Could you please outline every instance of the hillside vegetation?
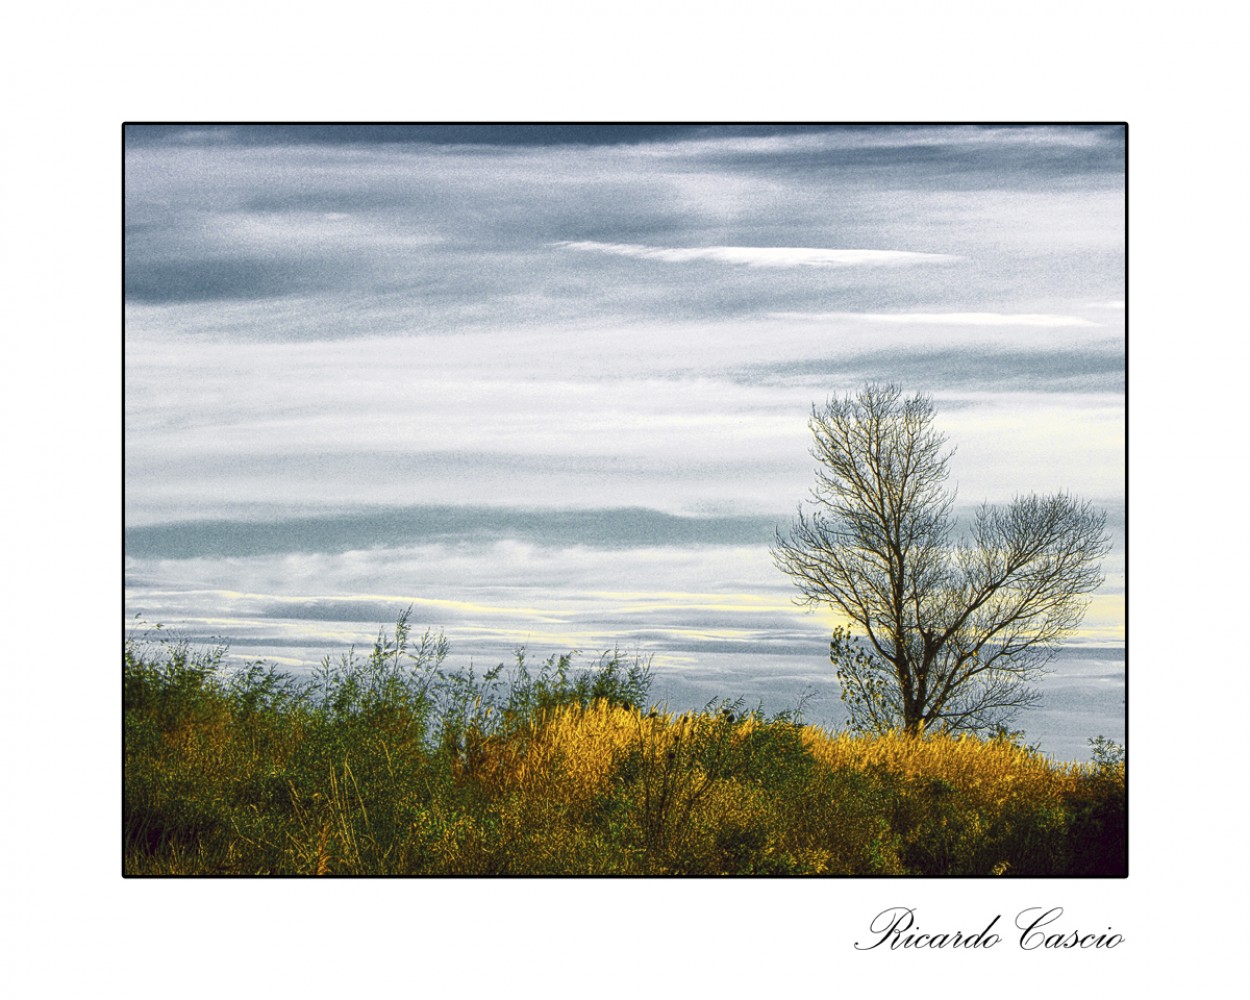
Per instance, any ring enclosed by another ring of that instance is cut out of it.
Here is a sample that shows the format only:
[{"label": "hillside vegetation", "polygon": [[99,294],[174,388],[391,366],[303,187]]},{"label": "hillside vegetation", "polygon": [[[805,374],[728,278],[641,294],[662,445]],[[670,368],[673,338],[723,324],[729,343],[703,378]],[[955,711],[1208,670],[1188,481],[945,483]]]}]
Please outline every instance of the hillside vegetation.
[{"label": "hillside vegetation", "polygon": [[534,670],[524,661],[480,675],[445,669],[447,643],[430,632],[414,639],[404,616],[363,658],[349,652],[304,682],[262,664],[231,672],[221,668],[225,649],[196,650],[178,641],[128,641],[124,659],[124,789],[123,872],[128,875],[570,875],[1113,876],[1126,874],[1124,763],[1056,764],[1010,741],[941,735],[861,737],[805,726],[788,714],[766,717],[735,702],[677,716],[648,706],[650,672],[645,662],[609,652],[594,666],[575,670],[571,656],[553,657]]}]

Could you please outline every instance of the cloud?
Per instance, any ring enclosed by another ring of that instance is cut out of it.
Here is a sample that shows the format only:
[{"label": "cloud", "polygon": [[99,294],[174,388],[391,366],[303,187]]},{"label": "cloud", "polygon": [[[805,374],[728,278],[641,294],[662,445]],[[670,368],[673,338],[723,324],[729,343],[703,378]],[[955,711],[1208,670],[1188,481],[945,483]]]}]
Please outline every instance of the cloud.
[{"label": "cloud", "polygon": [[927,263],[948,263],[962,259],[953,255],[907,251],[839,248],[724,246],[692,247],[657,247],[634,244],[585,241],[561,241],[552,245],[565,249],[594,252],[676,263],[704,260],[771,268],[818,267],[887,266]]},{"label": "cloud", "polygon": [[131,302],[154,303],[179,302],[207,303],[219,300],[245,300],[278,298],[301,294],[332,286],[335,278],[329,269],[322,270],[314,267],[299,268],[284,262],[260,257],[239,256],[232,258],[190,257],[181,260],[151,261],[131,260],[128,255],[124,285],[126,299]]},{"label": "cloud", "polygon": [[836,312],[813,313],[777,312],[771,316],[780,319],[825,320],[850,320],[909,325],[978,326],[1090,327],[1101,325],[1078,316],[1034,313],[960,312],[928,313],[924,312],[868,313]]},{"label": "cloud", "polygon": [[658,545],[700,546],[767,543],[776,524],[773,518],[745,516],[686,517],[640,508],[568,510],[429,505],[375,509],[337,515],[259,520],[196,520],[125,528],[125,551],[134,557],[159,558],[227,557],[282,553],[341,552],[446,539],[482,543],[505,537],[549,545],[585,545],[609,549],[654,547]]},{"label": "cloud", "polygon": [[708,138],[780,136],[826,130],[818,126],[764,125],[613,124],[554,123],[550,124],[329,124],[237,125],[205,128],[175,125],[137,124],[126,125],[126,142],[129,147],[229,144],[240,147],[339,146],[365,147],[390,146],[492,146],[496,147],[553,146],[610,146],[652,144],[670,146],[674,143]]},{"label": "cloud", "polygon": [[[146,328],[166,338],[195,335],[267,342],[666,321],[749,320],[777,311],[880,310],[1071,312],[1070,302],[1097,302],[1122,296],[1122,145],[1099,129],[691,129],[641,142],[601,144],[592,129],[575,145],[489,141],[521,137],[511,130],[481,132],[471,144],[390,141],[402,132],[388,127],[366,135],[338,129],[329,138],[292,145],[262,128],[232,129],[229,142],[128,141],[126,160],[127,334]],[[962,258],[957,282],[949,266],[920,266]],[[285,130],[313,141],[315,129]]]},{"label": "cloud", "polygon": [[845,356],[776,360],[741,368],[734,376],[746,384],[811,384],[814,393],[822,382],[828,386],[848,379],[856,382],[889,381],[908,387],[994,391],[1008,388],[1032,392],[1082,391],[1101,392],[1122,390],[1125,380],[1125,364],[1123,351],[1070,348],[1038,349],[1028,342],[1010,349],[988,342],[975,352],[962,345],[929,345],[856,353],[848,351]]}]

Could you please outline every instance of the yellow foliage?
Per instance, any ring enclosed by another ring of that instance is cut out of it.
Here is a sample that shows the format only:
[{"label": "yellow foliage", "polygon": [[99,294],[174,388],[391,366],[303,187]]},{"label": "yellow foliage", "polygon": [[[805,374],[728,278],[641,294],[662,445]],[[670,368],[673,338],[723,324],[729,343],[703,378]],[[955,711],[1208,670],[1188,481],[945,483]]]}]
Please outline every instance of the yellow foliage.
[{"label": "yellow foliage", "polygon": [[1005,740],[982,740],[972,736],[940,734],[913,737],[898,731],[879,736],[859,736],[846,733],[831,734],[813,727],[804,727],[803,742],[813,757],[833,769],[884,770],[904,778],[945,782],[964,793],[972,804],[992,810],[1016,799],[1037,803],[1056,800],[1075,790],[1082,774],[1088,773],[1088,768],[1074,764],[1055,764]]},{"label": "yellow foliage", "polygon": [[533,793],[542,788],[546,796],[555,796],[566,802],[583,803],[606,788],[618,764],[639,740],[641,729],[654,721],[641,718],[636,711],[600,701],[588,707],[570,706],[556,709],[531,725],[525,733],[490,741],[483,749],[483,772],[497,789]]},{"label": "yellow foliage", "polygon": [[[483,752],[482,774],[501,792],[519,792],[581,806],[609,789],[628,755],[640,753],[644,762],[661,761],[722,722],[714,716],[692,713],[643,715],[636,710],[600,701],[588,707],[570,706],[556,709],[530,725],[521,739],[514,736],[488,742]],[[1006,741],[937,734],[916,738],[898,732],[873,737],[831,732],[809,725],[799,730],[803,746],[815,761],[832,770],[887,771],[907,781],[945,782],[962,793],[969,804],[993,812],[1012,801],[1056,802],[1075,791],[1082,776],[1091,773],[1089,765],[1057,764]],[[751,715],[731,727],[731,744],[740,744],[765,723]]]}]

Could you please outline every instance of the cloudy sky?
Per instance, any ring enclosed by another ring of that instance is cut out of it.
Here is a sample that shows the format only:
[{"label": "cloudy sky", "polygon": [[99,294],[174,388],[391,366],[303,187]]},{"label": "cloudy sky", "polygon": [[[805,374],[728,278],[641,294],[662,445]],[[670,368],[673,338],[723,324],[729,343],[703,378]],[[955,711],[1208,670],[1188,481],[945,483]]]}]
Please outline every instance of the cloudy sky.
[{"label": "cloudy sky", "polygon": [[956,454],[951,466],[962,509],[1024,492],[1070,490],[1105,507],[1114,539],[1103,586],[1024,729],[1060,757],[1081,756],[1088,735],[1122,736],[1124,608],[1124,135],[1120,126],[1041,127],[445,126],[128,127],[125,158],[126,617],[170,624],[194,639],[225,638],[235,655],[300,667],[364,642],[411,604],[413,623],[446,631],[455,664],[493,665],[523,643],[533,657],[617,647],[654,654],[658,696],[697,705],[719,694],[785,708],[804,688],[816,690],[808,716],[836,723],[840,711],[825,652],[832,618],[799,610],[767,547],[814,482],[806,421],[813,404],[879,379],[933,395]]}]

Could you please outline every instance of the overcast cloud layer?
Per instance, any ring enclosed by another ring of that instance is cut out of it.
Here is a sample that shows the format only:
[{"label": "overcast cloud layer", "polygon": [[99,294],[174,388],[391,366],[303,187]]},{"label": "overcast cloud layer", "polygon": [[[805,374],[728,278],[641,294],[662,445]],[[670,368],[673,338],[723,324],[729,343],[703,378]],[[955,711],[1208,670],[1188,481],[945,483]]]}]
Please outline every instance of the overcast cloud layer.
[{"label": "overcast cloud layer", "polygon": [[414,622],[446,629],[458,662],[494,663],[522,642],[536,655],[619,646],[654,653],[664,697],[759,696],[779,708],[807,683],[824,693],[808,713],[835,722],[840,712],[825,656],[830,619],[799,613],[766,548],[813,482],[806,419],[813,404],[877,379],[935,395],[963,508],[1023,492],[1068,489],[1107,508],[1115,542],[1103,587],[1059,668],[1050,703],[1021,722],[1057,756],[1081,756],[1086,735],[1123,735],[1124,287],[1124,143],[1119,127],[235,127],[128,127],[126,139],[126,562],[128,615],[229,641],[235,653],[303,665],[367,639],[411,603]]}]

